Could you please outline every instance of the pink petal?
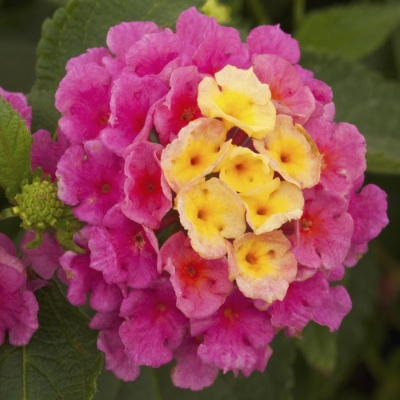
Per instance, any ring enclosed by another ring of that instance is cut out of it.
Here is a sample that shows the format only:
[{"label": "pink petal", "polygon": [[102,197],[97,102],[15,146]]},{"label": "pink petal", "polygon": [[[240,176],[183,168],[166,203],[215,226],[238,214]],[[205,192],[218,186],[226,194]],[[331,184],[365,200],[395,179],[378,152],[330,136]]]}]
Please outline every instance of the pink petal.
[{"label": "pink petal", "polygon": [[59,161],[56,175],[59,179],[58,184],[58,196],[65,203],[74,206],[73,212],[76,217],[81,220],[94,225],[100,224],[104,216],[109,209],[123,199],[123,184],[124,176],[122,166],[123,160],[107,150],[101,142],[97,140],[93,140],[85,143],[83,147],[79,145],[70,147],[64,154]]},{"label": "pink petal", "polygon": [[139,142],[147,139],[153,124],[153,120],[152,116],[156,102],[164,97],[168,90],[166,86],[156,77],[152,76],[146,76],[142,78],[128,72],[123,72],[119,79],[115,81],[112,89],[111,108],[110,126],[103,130],[101,134],[101,139],[106,146],[112,151],[120,156],[128,146],[134,142]]},{"label": "pink petal", "polygon": [[322,118],[312,118],[306,123],[305,128],[314,140],[323,158],[322,163],[320,182],[322,186],[333,190],[340,194],[347,195],[352,187],[355,180],[365,171],[366,167],[365,155],[366,153],[366,144],[365,139],[358,131],[354,125],[343,123],[336,124],[328,121]]},{"label": "pink petal", "polygon": [[55,95],[55,106],[63,115],[59,121],[59,126],[72,144],[79,144],[98,137],[101,130],[107,126],[110,113],[111,77],[109,73],[102,67],[95,63],[91,63],[72,69],[62,80]]},{"label": "pink petal", "polygon": [[319,268],[322,266],[329,270],[336,268],[343,263],[349,249],[353,232],[353,221],[350,215],[346,212],[348,204],[345,198],[330,190],[318,187],[304,190],[305,204],[303,215],[300,221],[300,231],[298,237],[294,234],[290,237],[294,246],[292,251],[299,263],[311,268]]},{"label": "pink petal", "polygon": [[174,288],[177,299],[176,306],[189,318],[204,318],[214,313],[225,301],[226,297],[232,289],[233,285],[228,276],[228,263],[225,257],[213,260],[207,260],[200,257],[192,248],[189,240],[184,233],[180,231],[172,236],[166,241],[161,249],[161,255],[164,269],[171,274],[170,280]]},{"label": "pink petal", "polygon": [[296,64],[300,58],[300,51],[298,42],[290,36],[292,35],[283,32],[280,28],[280,24],[273,26],[260,26],[251,30],[247,38],[247,42],[249,45],[250,55],[259,54],[273,54],[282,57],[292,64]]},{"label": "pink petal", "polygon": [[225,373],[229,370],[247,370],[257,368],[260,362],[260,353],[261,349],[265,349],[274,336],[274,330],[271,325],[268,313],[256,309],[253,305],[252,301],[243,296],[237,288],[227,299],[223,306],[215,313],[207,318],[191,320],[191,332],[192,336],[203,334],[204,338],[204,342],[199,346],[198,353],[199,357],[206,363],[222,369]]},{"label": "pink petal", "polygon": [[170,81],[171,89],[167,95],[165,102],[157,104],[154,115],[154,123],[160,139],[161,144],[165,145],[176,139],[180,130],[193,120],[201,117],[201,113],[197,103],[198,85],[202,78],[198,73],[195,66],[179,67],[172,72]]},{"label": "pink petal", "polygon": [[90,327],[93,329],[97,329],[101,330],[97,341],[97,348],[105,353],[106,370],[112,371],[116,377],[126,382],[135,380],[140,375],[140,368],[132,362],[131,358],[126,355],[124,346],[120,338],[118,331],[124,319],[118,316],[118,312],[111,312],[107,313],[97,313],[90,322]]},{"label": "pink petal", "polygon": [[363,244],[378,236],[381,231],[389,222],[387,215],[387,196],[385,192],[375,185],[371,184],[364,186],[360,192],[359,190],[363,181],[363,176],[361,176],[354,184],[353,190],[351,191],[348,212],[352,217],[354,221],[354,233],[352,239],[352,243],[357,244]]},{"label": "pink petal", "polygon": [[200,343],[197,338],[194,338],[189,335],[187,335],[180,346],[173,352],[176,359],[177,363],[171,372],[171,378],[174,385],[180,388],[189,389],[196,391],[212,385],[216,378],[219,371],[216,367],[203,363],[201,359],[197,354],[197,350]]},{"label": "pink petal", "polygon": [[109,48],[118,58],[125,62],[125,58],[129,48],[141,39],[144,35],[154,33],[160,32],[160,28],[155,23],[151,22],[136,21],[134,22],[123,22],[109,29],[106,41]]},{"label": "pink petal", "polygon": [[25,290],[26,280],[26,276],[12,266],[5,264],[7,261],[2,253],[0,253],[0,296],[1,300],[0,307],[0,345],[4,344],[5,332],[8,331],[8,337],[10,344],[17,346],[26,345],[38,327],[38,323],[37,314],[39,307],[34,295],[30,290]]},{"label": "pink petal", "polygon": [[161,154],[162,146],[156,143],[144,142],[139,142],[129,147],[130,155],[126,158],[125,171],[126,178],[125,183],[125,199],[122,205],[122,210],[126,216],[136,222],[154,229],[159,227],[161,219],[172,208],[172,197],[171,190],[166,182],[159,164],[158,158]]},{"label": "pink petal", "polygon": [[105,66],[104,65],[103,60],[107,58],[111,59],[111,55],[106,48],[98,47],[100,48],[90,48],[84,53],[76,57],[69,59],[66,65],[66,69],[67,73],[71,72],[73,69],[78,68],[91,63],[94,63],[101,67]]},{"label": "pink petal", "polygon": [[193,62],[198,68],[199,72],[213,75],[222,69],[227,65],[231,65],[240,68],[248,69],[250,65],[248,50],[241,41],[239,33],[236,29],[219,25],[212,18],[204,33],[204,41],[200,44],[193,57]]},{"label": "pink petal", "polygon": [[38,248],[32,249],[26,249],[26,244],[34,240],[35,236],[34,232],[26,231],[20,243],[20,248],[24,255],[23,256],[22,261],[26,267],[30,267],[42,278],[47,280],[52,278],[55,271],[60,267],[59,259],[63,253],[63,251],[54,236],[47,232],[43,232],[43,239],[42,243]]},{"label": "pink petal", "polygon": [[69,141],[63,133],[59,129],[57,141],[53,141],[48,131],[41,129],[32,135],[33,139],[33,142],[31,150],[31,168],[34,170],[39,167],[43,168],[44,173],[51,175],[53,182],[55,179],[55,175],[58,161],[70,145]]},{"label": "pink petal", "polygon": [[123,300],[119,314],[127,319],[122,324],[119,330],[121,339],[125,346],[125,352],[133,361],[136,365],[146,365],[154,367],[158,367],[171,361],[173,357],[172,351],[180,345],[187,330],[188,323],[184,315],[176,308],[175,303],[176,299],[171,284],[165,277],[158,281],[154,282],[151,287],[142,290],[132,289],[127,298]]},{"label": "pink petal", "polygon": [[258,55],[253,58],[254,72],[262,83],[267,83],[271,91],[271,96],[277,109],[277,113],[279,113],[295,117],[294,121],[301,124],[305,123],[313,112],[315,107],[315,102],[314,97],[309,88],[304,86],[298,74],[293,66],[283,58],[275,55]]},{"label": "pink petal", "polygon": [[208,25],[210,25],[216,19],[207,17],[205,15],[198,12],[195,7],[192,7],[182,12],[179,17],[176,24],[176,34],[184,41],[190,44],[196,48],[199,46],[204,39],[204,33]]},{"label": "pink petal", "polygon": [[156,237],[152,231],[128,219],[121,211],[119,204],[110,210],[106,215],[100,227],[91,227],[88,245],[91,251],[91,260],[90,264],[91,268],[102,272],[107,283],[127,283],[128,286],[134,288],[145,288],[154,280],[160,276],[157,271],[158,259],[158,245]]},{"label": "pink petal", "polygon": [[91,292],[91,296],[89,304],[93,309],[106,312],[115,310],[119,308],[122,300],[122,293],[120,288],[116,284],[111,285],[106,283],[101,273],[91,268],[90,267],[90,252],[82,255],[78,255],[68,250],[60,259],[60,263],[65,272],[69,280],[69,285],[67,293],[67,297],[71,304],[76,306],[80,306],[86,303],[87,296],[87,292]]},{"label": "pink petal", "polygon": [[5,90],[0,87],[0,94],[5,100],[9,102],[14,109],[21,115],[22,119],[24,119],[26,124],[29,130],[31,128],[32,112],[32,108],[28,104],[26,96],[22,93],[13,92],[9,92]]}]

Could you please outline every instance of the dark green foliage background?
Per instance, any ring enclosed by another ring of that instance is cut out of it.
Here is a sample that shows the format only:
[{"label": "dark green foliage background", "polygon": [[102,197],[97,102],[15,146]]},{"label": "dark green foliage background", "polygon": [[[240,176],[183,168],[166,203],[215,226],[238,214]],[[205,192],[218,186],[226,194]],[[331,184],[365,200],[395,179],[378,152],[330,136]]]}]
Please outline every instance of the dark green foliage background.
[{"label": "dark green foliage background", "polygon": [[[230,25],[236,26],[244,38],[252,27],[265,23],[278,24],[300,41],[302,52],[301,65],[314,71],[317,77],[332,86],[337,113],[336,120],[354,123],[367,138],[368,150],[368,172],[365,181],[377,184],[388,192],[390,224],[370,246],[370,251],[355,268],[347,270],[344,282],[352,297],[353,308],[337,333],[330,334],[326,328],[311,323],[303,332],[303,340],[287,339],[280,333],[273,342],[274,353],[264,374],[255,373],[248,379],[221,374],[213,386],[201,392],[192,392],[173,388],[169,376],[171,365],[155,370],[144,368],[136,382],[123,383],[104,370],[95,381],[101,368],[101,355],[95,348],[96,333],[87,328],[88,320],[81,311],[69,305],[57,283],[36,292],[41,307],[39,315],[41,327],[27,347],[14,348],[6,344],[0,347],[0,399],[86,399],[107,400],[146,399],[223,400],[227,399],[358,400],[396,400],[400,398],[400,183],[400,0],[219,0],[231,9]],[[67,60],[85,51],[87,47],[104,46],[107,29],[123,20],[153,20],[164,26],[171,26],[181,10],[193,5],[201,6],[203,0],[70,0],[0,0],[0,86],[9,91],[21,91],[28,95],[34,111],[33,132],[42,127],[54,133],[58,117],[53,97]],[[30,139],[25,128],[10,110],[0,104],[0,117],[26,143],[17,152],[10,151],[18,164],[16,171],[0,177],[0,185],[16,187],[23,177],[28,177],[26,154]],[[5,232],[17,242],[21,235],[17,220],[0,221],[0,231]],[[10,205],[0,188],[0,211]],[[4,147],[0,151],[0,166],[3,173]],[[0,120],[0,135],[6,129]]]}]

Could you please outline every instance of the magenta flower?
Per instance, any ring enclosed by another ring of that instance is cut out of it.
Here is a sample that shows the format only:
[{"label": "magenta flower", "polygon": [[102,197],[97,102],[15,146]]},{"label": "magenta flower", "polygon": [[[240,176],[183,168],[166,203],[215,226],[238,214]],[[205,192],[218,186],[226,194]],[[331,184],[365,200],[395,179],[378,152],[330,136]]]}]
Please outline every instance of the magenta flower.
[{"label": "magenta flower", "polygon": [[344,123],[336,124],[321,118],[313,118],[304,126],[314,140],[323,158],[322,161],[320,184],[325,187],[331,189],[340,194],[347,195],[353,186],[353,182],[364,173],[366,166],[365,156],[366,152],[366,145],[365,138],[360,134],[355,126],[350,124]]},{"label": "magenta flower", "polygon": [[298,63],[300,56],[300,51],[298,42],[280,29],[280,24],[273,26],[260,26],[251,30],[247,38],[247,42],[249,46],[250,55],[265,54],[272,54],[281,57],[289,62],[289,63],[294,64]]},{"label": "magenta flower", "polygon": [[30,267],[42,278],[47,280],[52,278],[55,272],[60,266],[59,259],[63,253],[61,248],[55,237],[48,233],[44,233],[42,243],[37,249],[26,249],[25,245],[35,239],[35,234],[30,231],[26,231],[24,236],[21,241],[20,248],[23,253],[23,258],[21,260],[26,267]]},{"label": "magenta flower", "polygon": [[111,77],[109,72],[103,67],[94,62],[90,62],[86,64],[71,68],[65,78],[60,82],[60,86],[56,93],[56,108],[64,115],[59,121],[60,127],[72,144],[80,144],[85,142],[85,141],[98,138],[100,131],[106,127],[110,116]]},{"label": "magenta flower", "polygon": [[168,84],[172,71],[181,66],[189,65],[194,51],[194,48],[183,41],[168,28],[158,33],[144,35],[141,39],[129,48],[126,55],[126,61],[129,71],[133,71],[138,77],[151,76],[157,76],[163,82]]},{"label": "magenta flower", "polygon": [[145,35],[155,33],[159,33],[161,30],[154,22],[123,22],[118,25],[110,28],[107,35],[107,44],[112,53],[116,54],[116,59],[121,61],[126,64],[126,55],[129,49]]},{"label": "magenta flower", "polygon": [[44,173],[51,175],[52,180],[54,181],[56,177],[56,173],[57,165],[61,157],[70,145],[69,141],[60,129],[58,130],[57,141],[52,140],[49,132],[41,129],[32,135],[33,141],[31,152],[31,167],[33,171],[38,167],[42,168]]},{"label": "magenta flower", "polygon": [[240,370],[247,371],[257,369],[260,364],[260,357],[264,360],[265,350],[275,334],[268,314],[255,308],[251,299],[247,298],[236,288],[227,299],[223,306],[215,313],[208,317],[200,319],[191,319],[191,333],[193,337],[202,334],[205,340],[200,344],[198,351],[199,357],[206,363],[222,369],[224,373],[231,370],[236,373]]},{"label": "magenta flower", "polygon": [[361,189],[364,178],[362,174],[354,183],[350,196],[348,212],[354,220],[354,231],[351,240],[351,246],[344,264],[350,267],[355,265],[360,258],[368,251],[368,242],[372,239],[379,235],[380,231],[387,225],[389,221],[387,217],[387,197],[386,193],[375,185],[369,184]]},{"label": "magenta flower", "polygon": [[160,79],[154,76],[146,76],[140,77],[128,71],[122,73],[118,80],[115,81],[112,89],[111,106],[111,113],[108,127],[102,130],[100,137],[104,144],[112,151],[121,156],[127,146],[134,142],[139,142],[143,140],[147,140],[153,123],[152,116],[154,111],[155,103],[163,98],[167,92],[167,88]]},{"label": "magenta flower", "polygon": [[161,220],[172,206],[172,197],[171,190],[167,184],[159,164],[159,159],[162,146],[156,143],[142,142],[130,146],[130,155],[127,157],[125,165],[125,173],[126,177],[125,184],[125,199],[122,204],[122,210],[126,216],[134,221],[145,225],[153,229],[158,228]]},{"label": "magenta flower", "polygon": [[90,229],[88,245],[91,251],[90,260],[90,267],[95,270],[101,271],[106,282],[110,284],[126,284],[130,287],[139,289],[147,287],[154,280],[159,276],[157,269],[159,261],[157,240],[153,232],[148,228],[130,220],[122,213],[119,205],[116,205],[108,212],[104,218],[101,226],[95,226]]},{"label": "magenta flower", "polygon": [[198,355],[197,352],[201,341],[200,337],[193,337],[187,335],[180,346],[174,351],[174,356],[177,362],[176,366],[173,367],[171,374],[171,379],[175,386],[182,388],[187,388],[196,391],[212,385],[218,374],[219,370],[217,367],[204,363]]},{"label": "magenta flower", "polygon": [[27,279],[25,267],[21,261],[16,256],[16,252],[12,243],[6,236],[0,233],[0,296],[1,300],[0,305],[0,347],[4,342],[7,330],[10,344],[18,346],[28,344],[33,334],[38,328],[38,323],[37,314],[39,307],[35,297],[32,291],[26,289]]},{"label": "magenta flower", "polygon": [[75,216],[84,221],[91,224],[100,224],[104,216],[113,205],[122,200],[123,196],[123,181],[124,177],[122,168],[123,164],[121,159],[109,152],[99,140],[86,142],[82,147],[81,145],[71,146],[64,154],[59,161],[56,175],[59,179],[58,184],[58,196],[65,203],[71,205],[76,206],[73,210]]},{"label": "magenta flower", "polygon": [[198,68],[199,72],[213,75],[224,68],[225,66],[230,65],[240,68],[248,68],[250,61],[248,49],[241,41],[238,31],[234,28],[219,26],[214,19],[211,19],[204,32],[204,38],[198,47],[193,57],[193,62]]},{"label": "magenta flower", "polygon": [[0,87],[0,95],[7,101],[8,101],[15,110],[18,111],[21,116],[25,121],[26,124],[29,129],[31,128],[32,112],[32,108],[28,104],[26,97],[22,93],[10,92],[5,90]]},{"label": "magenta flower", "polygon": [[340,286],[330,287],[328,282],[321,272],[317,272],[313,277],[301,282],[294,282],[290,285],[286,296],[284,300],[275,302],[267,309],[271,316],[271,322],[275,327],[286,328],[288,332],[293,334],[296,331],[301,331],[311,319],[322,325],[327,325],[331,331],[338,329],[343,317],[351,310],[351,301],[347,292],[344,287]]},{"label": "magenta flower", "polygon": [[254,72],[262,83],[267,83],[271,91],[271,96],[276,108],[277,113],[288,115],[293,117],[294,121],[301,124],[307,121],[315,108],[315,99],[310,89],[302,83],[301,79],[296,70],[290,63],[283,58],[274,55],[266,54],[253,56]]},{"label": "magenta flower", "polygon": [[121,340],[118,331],[124,319],[118,316],[118,314],[115,310],[114,312],[98,312],[92,319],[90,323],[90,327],[100,331],[97,343],[98,348],[105,354],[106,369],[112,371],[115,375],[117,377],[125,381],[131,381],[136,379],[140,373],[140,369],[138,365],[134,364],[132,360],[125,352],[125,347]]},{"label": "magenta flower", "polygon": [[323,267],[330,270],[338,267],[345,259],[350,247],[351,238],[353,234],[354,225],[351,216],[347,213],[348,203],[344,197],[328,189],[318,187],[304,190],[305,200],[305,205],[303,214],[299,222],[299,234],[292,235],[291,239],[294,246],[292,250],[298,262],[308,267],[315,268]]},{"label": "magenta flower", "polygon": [[177,348],[181,343],[188,328],[188,322],[184,315],[176,308],[174,292],[170,283],[167,279],[163,278],[153,283],[149,288],[140,290],[134,289],[130,291],[127,298],[123,300],[120,311],[120,315],[126,319],[122,324],[119,330],[121,339],[125,346],[125,352],[133,361],[136,365],[146,365],[154,367],[158,367],[171,361],[173,357],[173,350]]},{"label": "magenta flower", "polygon": [[170,81],[171,89],[167,95],[166,100],[162,103],[158,103],[155,110],[154,119],[154,123],[160,138],[160,142],[164,145],[171,142],[177,138],[179,131],[191,121],[200,118],[201,113],[197,103],[198,87],[202,77],[197,71],[197,68],[193,66],[184,67],[178,68],[172,72]]},{"label": "magenta flower", "polygon": [[[59,260],[61,266],[65,272],[68,280],[68,284],[67,297],[71,304],[78,306],[85,304],[86,300],[87,292],[91,293],[89,305],[95,310],[105,312],[118,310],[126,290],[123,285],[109,284],[105,281],[101,273],[90,267],[90,252],[88,251],[84,254],[77,254],[70,251],[66,251]],[[87,249],[87,239],[90,229],[89,227],[85,227],[79,233],[75,235],[75,240],[81,248]]]},{"label": "magenta flower", "polygon": [[228,277],[228,260],[224,257],[219,259],[209,260],[204,259],[191,247],[189,239],[181,232],[179,232],[169,238],[162,248],[161,253],[163,268],[171,274],[170,279],[175,291],[176,297],[176,306],[189,318],[204,318],[214,313],[225,301],[226,297],[234,287]]}]

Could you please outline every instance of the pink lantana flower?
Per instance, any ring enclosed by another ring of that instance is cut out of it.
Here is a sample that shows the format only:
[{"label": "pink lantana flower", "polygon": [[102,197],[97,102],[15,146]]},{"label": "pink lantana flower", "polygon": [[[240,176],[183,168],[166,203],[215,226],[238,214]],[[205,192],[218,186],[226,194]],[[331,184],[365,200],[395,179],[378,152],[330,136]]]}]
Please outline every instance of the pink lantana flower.
[{"label": "pink lantana flower", "polygon": [[131,154],[127,158],[125,164],[125,173],[126,177],[124,187],[125,195],[125,199],[122,204],[122,210],[127,217],[134,221],[145,225],[153,229],[158,228],[161,220],[167,212],[171,209],[172,203],[172,196],[170,187],[167,184],[159,163],[162,146],[158,144],[144,141],[133,145],[130,149]]},{"label": "pink lantana flower", "polygon": [[222,369],[224,373],[231,370],[236,373],[241,370],[253,370],[260,366],[260,358],[264,361],[267,346],[274,336],[274,331],[268,314],[255,308],[252,301],[244,296],[238,289],[235,289],[227,299],[223,306],[215,313],[208,317],[200,319],[191,319],[191,333],[193,337],[202,334],[205,340],[200,344],[198,351],[199,357],[206,363]]},{"label": "pink lantana flower", "polygon": [[321,272],[317,272],[314,276],[301,282],[294,282],[290,284],[287,294],[284,300],[275,302],[268,308],[268,312],[271,316],[271,323],[276,327],[285,328],[290,335],[300,331],[312,320],[322,325],[327,325],[331,331],[338,329],[343,317],[351,310],[351,301],[347,292],[344,287],[340,286],[330,287],[328,282]]},{"label": "pink lantana flower", "polygon": [[307,267],[333,269],[339,266],[344,261],[349,250],[354,228],[353,220],[347,212],[348,204],[347,200],[342,196],[333,191],[320,187],[304,190],[305,198],[304,212],[299,222],[299,233],[291,235],[291,239],[294,246],[292,251],[298,261]]},{"label": "pink lantana flower", "polygon": [[181,343],[188,328],[188,322],[183,314],[176,308],[175,301],[175,295],[170,282],[167,279],[163,278],[157,281],[154,281],[152,285],[146,289],[134,289],[130,291],[127,297],[123,300],[120,311],[120,315],[125,318],[119,330],[120,337],[125,346],[125,352],[133,361],[136,365],[146,365],[154,367],[158,367],[171,361],[173,357],[173,350],[177,348]]},{"label": "pink lantana flower", "polygon": [[225,302],[226,297],[234,287],[228,276],[228,260],[224,257],[219,259],[209,260],[204,259],[191,247],[189,239],[181,232],[179,232],[169,238],[162,248],[161,253],[163,268],[171,274],[170,279],[175,291],[176,297],[176,306],[189,318],[203,318],[212,314]]},{"label": "pink lantana flower", "polygon": [[14,109],[19,112],[19,113],[25,122],[29,130],[31,126],[32,114],[32,108],[28,104],[27,98],[21,93],[11,92],[7,91],[0,87],[0,96],[4,98],[8,102],[9,102]]},{"label": "pink lantana flower", "polygon": [[204,363],[197,353],[199,345],[201,344],[201,337],[193,337],[187,335],[179,347],[174,352],[174,356],[177,362],[176,366],[174,366],[171,372],[171,379],[175,386],[182,388],[188,388],[195,391],[200,390],[213,384],[218,374],[219,370],[217,367]]},{"label": "pink lantana flower", "polygon": [[123,199],[123,165],[122,160],[107,150],[99,140],[87,141],[84,146],[78,145],[69,147],[59,161],[56,175],[59,179],[58,184],[58,193],[59,197],[64,203],[75,206],[73,210],[74,215],[81,220],[91,224],[99,224],[109,209],[115,204]]},{"label": "pink lantana flower", "polygon": [[154,123],[158,133],[161,144],[165,145],[177,138],[179,131],[191,121],[201,117],[201,113],[197,103],[198,85],[202,79],[202,75],[199,74],[195,66],[188,66],[175,69],[171,75],[170,84],[171,88],[164,102],[156,105],[154,117]]},{"label": "pink lantana flower", "polygon": [[110,312],[98,312],[92,319],[90,323],[90,327],[100,331],[97,343],[98,348],[105,353],[105,357],[106,369],[112,371],[115,375],[117,377],[125,381],[131,381],[136,379],[140,373],[140,369],[125,352],[125,347],[119,335],[119,329],[124,320],[115,310]]},{"label": "pink lantana flower", "polygon": [[66,76],[61,82],[56,94],[56,107],[63,115],[59,122],[60,127],[72,144],[80,144],[87,140],[98,138],[100,131],[106,127],[110,114],[111,81],[112,82],[110,73],[103,67],[94,62],[90,62],[86,64],[71,68]]},{"label": "pink lantana flower", "polygon": [[[329,285],[342,279],[347,267],[366,251],[368,243],[387,223],[385,194],[372,184],[360,190],[365,169],[365,140],[354,125],[333,122],[335,111],[331,88],[299,65],[300,51],[297,41],[280,29],[279,25],[253,28],[244,44],[237,30],[219,25],[215,19],[204,16],[193,7],[179,15],[175,32],[150,22],[124,22],[108,30],[107,47],[92,49],[68,62],[67,73],[57,93],[57,106],[61,113],[59,142],[52,142],[45,131],[35,134],[34,163],[58,178],[58,198],[71,206],[74,216],[86,225],[74,239],[87,253],[66,252],[59,258],[68,283],[67,299],[74,305],[82,305],[91,292],[89,305],[98,312],[90,325],[99,331],[98,348],[106,354],[106,368],[125,381],[137,378],[140,365],[158,367],[176,359],[171,375],[175,386],[199,390],[212,384],[220,370],[248,376],[255,370],[263,372],[273,351],[269,345],[280,328],[289,336],[298,336],[310,320],[336,331],[352,304],[345,287]],[[38,148],[40,142],[57,153],[50,163],[44,163]]]},{"label": "pink lantana flower", "polygon": [[0,296],[1,300],[0,305],[0,347],[4,342],[7,331],[10,344],[18,346],[28,344],[33,334],[39,327],[37,315],[39,307],[33,292],[26,288],[27,282],[27,276],[25,267],[21,261],[16,257],[16,252],[11,240],[0,232]]},{"label": "pink lantana flower", "polygon": [[153,232],[147,227],[139,224],[129,219],[122,213],[119,205],[116,205],[108,212],[104,218],[101,226],[94,226],[90,229],[88,245],[91,251],[90,260],[90,268],[101,271],[106,281],[110,284],[122,284],[126,283],[129,287],[136,288],[145,288],[155,279],[159,276],[157,269],[159,262],[159,253],[157,240]]}]

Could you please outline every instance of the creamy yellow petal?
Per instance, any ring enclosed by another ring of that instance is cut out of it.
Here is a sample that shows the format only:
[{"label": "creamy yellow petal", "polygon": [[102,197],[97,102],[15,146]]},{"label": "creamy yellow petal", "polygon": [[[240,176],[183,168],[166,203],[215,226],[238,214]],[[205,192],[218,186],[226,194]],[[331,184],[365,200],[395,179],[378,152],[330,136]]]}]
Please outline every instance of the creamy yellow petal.
[{"label": "creamy yellow petal", "polygon": [[199,83],[198,103],[203,115],[212,118],[221,118],[227,129],[237,126],[247,133],[251,137],[259,139],[263,138],[266,134],[274,128],[276,115],[276,111],[271,99],[271,94],[268,85],[260,82],[254,73],[252,68],[245,70],[237,69],[236,67],[228,65],[215,74],[215,79],[211,77],[206,77]]},{"label": "creamy yellow petal", "polygon": [[256,235],[252,233],[247,233],[234,240],[233,245],[229,249],[228,255],[229,259],[230,279],[235,279],[239,288],[246,297],[257,299],[261,299],[271,304],[275,300],[283,300],[286,294],[289,283],[295,279],[297,271],[297,262],[290,250],[291,246],[290,242],[280,230]]},{"label": "creamy yellow petal", "polygon": [[269,158],[271,167],[280,174],[286,180],[297,185],[301,188],[309,188],[314,186],[320,181],[321,157],[313,140],[300,124],[293,125],[292,117],[282,115],[278,115],[276,121],[275,129],[262,139],[253,141],[255,149],[260,153]]},{"label": "creamy yellow petal", "polygon": [[224,256],[227,250],[225,238],[230,239],[235,238],[244,233],[246,229],[245,214],[245,208],[243,203],[235,191],[230,188],[223,182],[216,178],[212,178],[206,181],[202,178],[185,185],[179,192],[176,198],[176,207],[179,213],[181,223],[188,232],[191,242],[192,247],[204,258],[209,259],[216,259]]},{"label": "creamy yellow petal", "polygon": [[231,145],[230,150],[226,156],[217,167],[220,173],[219,178],[225,182],[234,190],[238,192],[248,191],[265,185],[269,182],[272,181],[274,172],[269,166],[269,160],[265,156],[255,153],[250,149]]},{"label": "creamy yellow petal", "polygon": [[230,141],[225,142],[226,136],[226,129],[220,120],[205,118],[200,118],[190,123],[180,131],[178,137],[163,150],[161,157],[161,166],[167,181],[173,190],[177,192],[186,184],[192,180],[209,174],[225,155],[229,148]]},{"label": "creamy yellow petal", "polygon": [[244,202],[246,207],[246,219],[250,227],[253,229],[254,233],[259,234],[272,231],[279,228],[285,223],[292,220],[299,220],[303,212],[304,202],[304,198],[301,190],[295,185],[285,181],[281,181],[276,177],[271,183],[261,188],[238,194]]}]

